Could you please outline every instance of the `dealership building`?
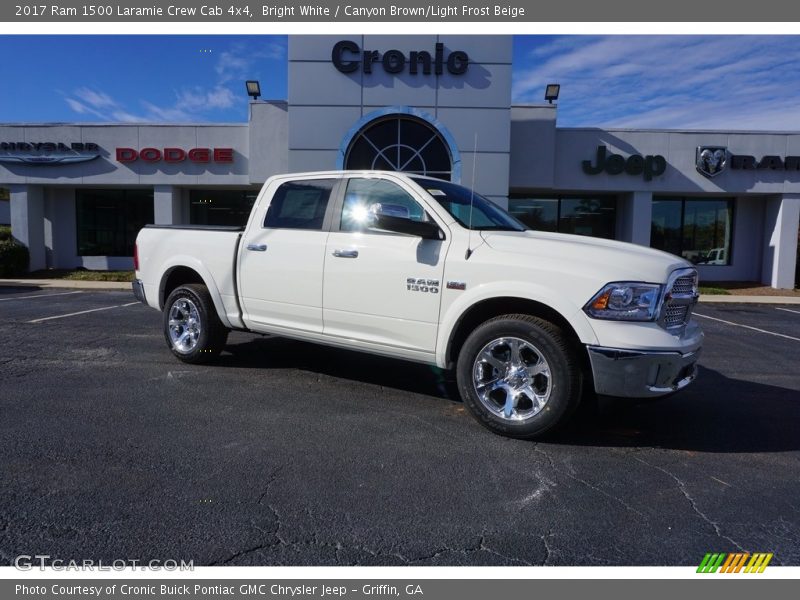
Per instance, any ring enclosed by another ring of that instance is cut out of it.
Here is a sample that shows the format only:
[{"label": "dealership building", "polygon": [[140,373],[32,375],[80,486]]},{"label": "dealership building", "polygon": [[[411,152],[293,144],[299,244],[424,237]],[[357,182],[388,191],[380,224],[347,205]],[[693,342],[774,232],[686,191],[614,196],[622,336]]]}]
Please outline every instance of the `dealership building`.
[{"label": "dealership building", "polygon": [[335,169],[395,169],[449,179],[469,186],[504,207],[533,229],[610,238],[662,249],[696,263],[704,281],[756,281],[782,288],[795,286],[800,210],[800,132],[784,132],[728,131],[574,128],[558,127],[557,104],[512,105],[512,36],[288,36],[288,99],[250,102],[248,122],[233,124],[0,124],[0,223],[11,223],[13,236],[29,247],[32,268],[132,269],[133,241],[142,224],[243,224],[262,183],[274,173]]}]

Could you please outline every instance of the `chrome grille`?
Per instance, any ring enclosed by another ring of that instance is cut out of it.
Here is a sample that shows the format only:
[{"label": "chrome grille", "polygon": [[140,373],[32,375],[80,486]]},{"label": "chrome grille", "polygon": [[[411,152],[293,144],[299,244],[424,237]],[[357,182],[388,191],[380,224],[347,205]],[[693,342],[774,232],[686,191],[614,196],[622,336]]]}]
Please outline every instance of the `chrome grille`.
[{"label": "chrome grille", "polygon": [[689,311],[689,305],[667,305],[664,314],[664,322],[667,328],[680,326],[684,325],[688,319],[687,318]]},{"label": "chrome grille", "polygon": [[692,295],[694,292],[694,276],[684,276],[677,278],[672,287],[672,295]]},{"label": "chrome grille", "polygon": [[674,278],[668,288],[661,314],[661,322],[664,327],[670,329],[681,328],[687,324],[691,316],[691,310],[697,298],[697,276],[696,271],[689,269],[684,269],[673,274]]}]

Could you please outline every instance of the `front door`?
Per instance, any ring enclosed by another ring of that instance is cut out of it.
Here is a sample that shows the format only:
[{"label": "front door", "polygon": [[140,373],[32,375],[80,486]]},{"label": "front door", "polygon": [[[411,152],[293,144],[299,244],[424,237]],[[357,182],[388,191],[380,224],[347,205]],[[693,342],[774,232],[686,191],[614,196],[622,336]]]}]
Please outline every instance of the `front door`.
[{"label": "front door", "polygon": [[374,230],[368,227],[369,212],[379,205],[382,213],[419,221],[433,220],[410,190],[393,181],[378,178],[354,177],[343,182],[346,186],[341,212],[333,218],[334,226],[328,238],[325,253],[325,283],[323,291],[323,311],[324,331],[326,335],[422,352],[433,353],[435,349],[445,257],[449,241],[421,239],[415,236]]}]

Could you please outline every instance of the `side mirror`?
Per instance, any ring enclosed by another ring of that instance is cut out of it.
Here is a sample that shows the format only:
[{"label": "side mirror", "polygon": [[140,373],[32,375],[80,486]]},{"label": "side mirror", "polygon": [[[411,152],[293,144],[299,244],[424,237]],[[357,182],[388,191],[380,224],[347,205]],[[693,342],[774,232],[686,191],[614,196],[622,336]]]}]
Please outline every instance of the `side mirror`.
[{"label": "side mirror", "polygon": [[371,216],[369,228],[416,236],[425,239],[440,240],[444,238],[438,225],[432,222],[415,221],[410,219],[410,215],[407,207],[399,205],[374,204],[369,207],[369,212]]},{"label": "side mirror", "polygon": [[371,215],[380,215],[397,217],[401,218],[410,219],[410,214],[409,210],[405,205],[374,203],[370,205],[368,210]]},{"label": "side mirror", "polygon": [[436,224],[429,222],[414,221],[410,219],[385,215],[376,215],[375,220],[370,228],[392,232],[406,234],[420,237],[424,239],[439,240],[443,239],[442,233],[440,229]]}]

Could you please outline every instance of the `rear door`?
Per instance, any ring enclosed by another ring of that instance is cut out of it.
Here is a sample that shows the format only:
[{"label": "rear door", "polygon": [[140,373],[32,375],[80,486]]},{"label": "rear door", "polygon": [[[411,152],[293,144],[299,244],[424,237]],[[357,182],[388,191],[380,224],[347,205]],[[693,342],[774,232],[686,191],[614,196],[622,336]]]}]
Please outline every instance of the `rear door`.
[{"label": "rear door", "polygon": [[315,179],[289,180],[277,182],[267,209],[261,207],[248,226],[241,244],[239,271],[239,286],[244,317],[248,327],[256,330],[282,328],[293,331],[322,333],[322,290],[324,255],[330,226],[334,193],[338,179],[329,177]]},{"label": "rear door", "polygon": [[344,190],[343,200],[337,208],[325,253],[325,283],[323,293],[323,309],[324,331],[326,335],[411,350],[433,353],[435,348],[445,258],[449,240],[427,240],[416,236],[372,230],[364,226],[371,205],[380,204],[384,213],[416,220],[436,221],[426,210],[411,187],[402,182],[374,177],[353,177],[340,182]]}]

